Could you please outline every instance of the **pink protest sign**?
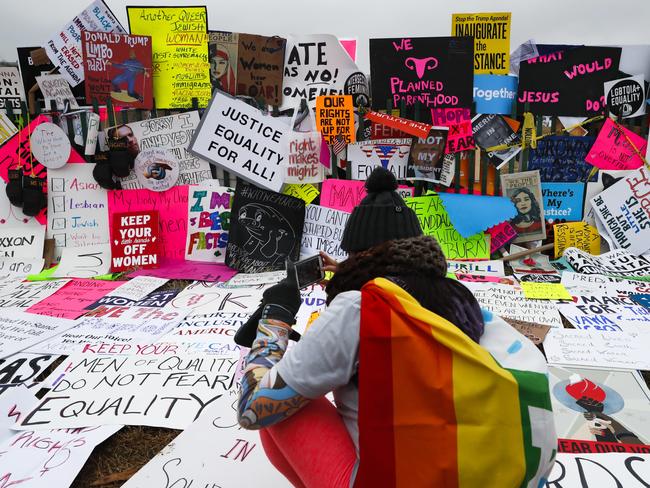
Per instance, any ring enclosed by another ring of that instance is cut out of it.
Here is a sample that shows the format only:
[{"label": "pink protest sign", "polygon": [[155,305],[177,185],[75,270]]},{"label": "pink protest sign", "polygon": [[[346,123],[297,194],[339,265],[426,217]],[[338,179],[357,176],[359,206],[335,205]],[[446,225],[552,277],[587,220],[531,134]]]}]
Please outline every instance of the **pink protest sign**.
[{"label": "pink protest sign", "polygon": [[125,283],[124,282],[87,279],[74,279],[53,294],[31,306],[25,311],[30,313],[68,319],[76,319],[86,313],[85,308],[99,299],[109,294],[116,288]]},{"label": "pink protest sign", "polygon": [[170,279],[182,279],[215,282],[225,282],[237,274],[237,271],[222,264],[207,263],[166,259],[161,259],[159,267],[155,269],[142,269],[128,275],[132,278],[139,276],[152,276]]},{"label": "pink protest sign", "polygon": [[[367,193],[364,186],[365,182],[354,180],[327,179],[323,181],[322,186],[320,201],[321,206],[335,209],[350,212],[360,203]],[[414,192],[414,188],[400,185],[398,191],[402,198],[413,196]]]},{"label": "pink protest sign", "polygon": [[[22,165],[24,175],[31,175],[33,166],[33,173],[37,178],[46,179],[47,171],[46,167],[41,164],[32,153],[30,142],[30,136],[35,127],[44,122],[49,122],[48,118],[40,114],[25,128],[15,135],[0,148],[0,176],[6,183],[8,180],[8,170],[17,168],[19,164]],[[72,147],[67,163],[84,163],[85,159]],[[45,208],[35,218],[40,223],[45,225],[47,221]]]},{"label": "pink protest sign", "polygon": [[108,200],[109,222],[112,222],[114,213],[137,212],[155,210],[159,211],[160,240],[161,238],[160,256],[182,261],[185,257],[185,247],[188,218],[187,204],[188,200],[188,185],[176,186],[164,192],[155,192],[145,189],[121,190],[114,190],[108,191]]},{"label": "pink protest sign", "polygon": [[486,230],[486,233],[490,234],[491,238],[491,248],[490,253],[492,254],[506,245],[517,237],[517,233],[509,222],[505,221]]},{"label": "pink protest sign", "polygon": [[468,108],[433,108],[431,111],[433,125],[438,126],[449,127],[447,142],[445,149],[445,153],[453,153],[473,149],[475,148],[475,143],[473,135],[470,111]]},{"label": "pink protest sign", "polygon": [[357,39],[339,39],[339,41],[347,53],[353,61],[356,61]]},{"label": "pink protest sign", "polygon": [[[601,129],[591,149],[585,158],[585,161],[603,170],[630,170],[637,169],[643,165],[643,161],[637,153],[645,155],[647,146],[647,141],[643,138],[623,127],[614,123],[611,119],[608,118]],[[632,143],[634,147],[631,146],[628,140]]]}]

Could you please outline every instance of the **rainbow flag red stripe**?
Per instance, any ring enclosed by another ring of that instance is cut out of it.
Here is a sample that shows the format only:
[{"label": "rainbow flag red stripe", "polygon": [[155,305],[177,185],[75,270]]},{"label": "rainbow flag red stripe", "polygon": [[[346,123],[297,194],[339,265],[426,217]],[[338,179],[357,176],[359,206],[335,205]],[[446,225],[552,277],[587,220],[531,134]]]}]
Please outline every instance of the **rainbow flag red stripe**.
[{"label": "rainbow flag red stripe", "polygon": [[503,488],[525,486],[539,478],[538,468],[541,464],[541,450],[533,448],[531,407],[550,413],[548,382],[544,374],[504,369],[483,347],[475,343],[451,323],[422,307],[408,293],[386,279],[378,278],[365,285],[362,290],[361,325],[359,364],[359,402],[360,464],[355,483],[356,488],[378,487]]}]

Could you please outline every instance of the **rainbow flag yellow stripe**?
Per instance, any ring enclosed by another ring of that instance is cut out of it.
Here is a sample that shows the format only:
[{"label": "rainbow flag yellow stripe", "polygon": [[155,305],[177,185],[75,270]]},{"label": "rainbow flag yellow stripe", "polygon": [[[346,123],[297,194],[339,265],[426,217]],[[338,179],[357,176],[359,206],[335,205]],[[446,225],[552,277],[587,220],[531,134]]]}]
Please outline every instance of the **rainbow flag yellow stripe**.
[{"label": "rainbow flag yellow stripe", "polygon": [[530,406],[551,411],[547,378],[541,373],[504,369],[485,349],[474,342],[451,323],[422,307],[405,291],[386,279],[378,278],[365,285],[362,290],[359,366],[359,402],[360,464],[355,483],[355,488],[384,487],[496,488],[525,487],[536,477],[542,451],[532,445]]}]

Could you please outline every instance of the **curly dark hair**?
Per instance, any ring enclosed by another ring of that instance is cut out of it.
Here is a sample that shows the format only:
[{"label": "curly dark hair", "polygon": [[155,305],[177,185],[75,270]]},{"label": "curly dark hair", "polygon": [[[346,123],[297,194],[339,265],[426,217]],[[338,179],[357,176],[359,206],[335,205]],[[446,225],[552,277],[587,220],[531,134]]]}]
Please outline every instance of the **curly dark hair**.
[{"label": "curly dark hair", "polygon": [[528,188],[522,187],[523,188],[518,188],[511,192],[511,199],[516,206],[515,198],[519,193],[524,193],[531,199],[531,209],[527,214],[522,214],[517,208],[517,215],[510,222],[515,225],[522,222],[541,221],[541,210],[537,201],[537,198],[533,192]]}]

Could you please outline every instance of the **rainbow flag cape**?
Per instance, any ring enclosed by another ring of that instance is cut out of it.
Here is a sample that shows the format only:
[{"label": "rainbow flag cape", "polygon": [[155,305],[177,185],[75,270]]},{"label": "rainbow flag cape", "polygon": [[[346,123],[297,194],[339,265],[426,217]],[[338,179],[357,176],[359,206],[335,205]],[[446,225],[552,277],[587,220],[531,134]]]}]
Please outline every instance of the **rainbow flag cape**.
[{"label": "rainbow flag cape", "polygon": [[[359,401],[360,463],[354,488],[390,487],[485,488],[535,487],[542,485],[553,464],[557,440],[554,428],[545,362],[540,352],[527,340],[501,319],[486,322],[485,338],[495,353],[474,342],[451,323],[420,306],[416,300],[397,285],[383,278],[378,278],[364,285],[362,292],[359,368]],[[517,365],[524,365],[524,369],[512,369]]]}]

